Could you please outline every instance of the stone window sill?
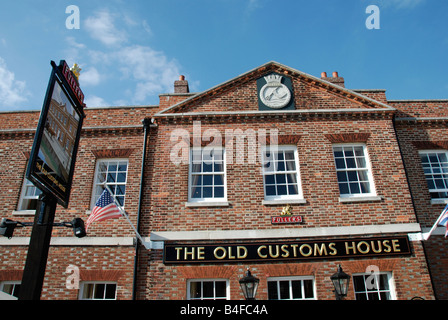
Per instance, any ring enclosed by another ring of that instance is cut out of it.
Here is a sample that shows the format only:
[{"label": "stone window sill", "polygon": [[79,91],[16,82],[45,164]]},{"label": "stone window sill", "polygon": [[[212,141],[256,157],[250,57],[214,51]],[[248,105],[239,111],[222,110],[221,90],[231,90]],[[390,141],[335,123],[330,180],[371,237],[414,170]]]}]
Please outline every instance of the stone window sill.
[{"label": "stone window sill", "polygon": [[185,203],[185,207],[227,207],[231,204],[227,201],[223,201],[219,202],[208,201],[210,202],[187,202]]},{"label": "stone window sill", "polygon": [[363,202],[374,201],[379,201],[383,200],[383,197],[381,196],[365,196],[363,197],[339,197],[339,202],[342,203]]}]

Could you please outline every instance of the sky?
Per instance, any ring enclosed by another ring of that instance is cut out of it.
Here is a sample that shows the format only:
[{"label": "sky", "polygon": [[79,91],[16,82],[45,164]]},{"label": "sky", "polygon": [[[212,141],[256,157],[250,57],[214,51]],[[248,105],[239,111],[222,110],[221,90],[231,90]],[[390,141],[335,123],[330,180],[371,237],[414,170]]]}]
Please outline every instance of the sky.
[{"label": "sky", "polygon": [[[346,87],[352,89],[386,89],[387,99],[448,99],[448,17],[448,1],[442,0],[188,0],[73,0],[67,1],[21,0],[11,1],[2,0],[0,13],[0,111],[41,110],[51,70],[50,61],[66,60],[71,67],[76,62],[82,69],[79,81],[88,108],[107,106],[138,105],[158,105],[159,94],[173,92],[175,80],[184,74],[189,83],[190,92],[202,92],[270,61],[275,61],[301,71],[319,77],[323,70],[330,75],[335,70],[344,78]],[[371,5],[376,6],[374,11],[368,10]]]}]

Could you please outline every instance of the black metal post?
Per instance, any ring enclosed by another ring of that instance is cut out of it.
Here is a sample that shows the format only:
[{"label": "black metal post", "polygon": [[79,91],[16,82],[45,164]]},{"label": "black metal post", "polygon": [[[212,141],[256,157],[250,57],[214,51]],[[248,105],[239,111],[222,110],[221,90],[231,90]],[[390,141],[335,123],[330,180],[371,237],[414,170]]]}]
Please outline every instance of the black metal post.
[{"label": "black metal post", "polygon": [[53,224],[57,204],[55,196],[49,194],[39,197],[40,204],[37,209],[36,212],[33,226],[24,270],[19,295],[19,300],[40,300],[47,262]]}]

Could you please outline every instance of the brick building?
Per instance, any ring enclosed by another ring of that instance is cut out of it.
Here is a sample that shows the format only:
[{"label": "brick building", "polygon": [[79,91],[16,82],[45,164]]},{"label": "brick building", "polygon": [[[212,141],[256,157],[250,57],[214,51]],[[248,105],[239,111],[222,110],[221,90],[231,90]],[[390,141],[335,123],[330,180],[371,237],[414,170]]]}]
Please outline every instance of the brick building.
[{"label": "brick building", "polygon": [[[58,207],[55,221],[69,221],[76,216],[86,220],[99,194],[98,186],[105,178],[144,238],[146,247],[134,242],[134,235],[126,220],[121,218],[91,224],[86,238],[77,239],[68,228],[54,228],[48,261],[42,299],[196,299],[222,298],[240,300],[243,296],[238,281],[248,268],[260,280],[257,299],[335,299],[330,278],[340,265],[351,278],[347,299],[447,299],[447,280],[443,271],[446,261],[443,232],[440,227],[426,242],[407,236],[432,227],[448,198],[444,170],[448,165],[447,100],[391,101],[386,99],[385,90],[354,90],[345,88],[344,79],[334,72],[331,78],[324,73],[318,78],[275,62],[270,62],[201,93],[190,93],[187,81],[182,77],[175,82],[174,93],[161,94],[159,106],[135,106],[87,109],[68,209]],[[0,112],[0,191],[5,200],[0,217],[32,222],[38,191],[23,178],[40,112]],[[14,238],[0,238],[0,289],[7,292],[18,289],[27,252],[30,227],[15,230]],[[79,290],[72,286],[76,269],[80,278]]]}]

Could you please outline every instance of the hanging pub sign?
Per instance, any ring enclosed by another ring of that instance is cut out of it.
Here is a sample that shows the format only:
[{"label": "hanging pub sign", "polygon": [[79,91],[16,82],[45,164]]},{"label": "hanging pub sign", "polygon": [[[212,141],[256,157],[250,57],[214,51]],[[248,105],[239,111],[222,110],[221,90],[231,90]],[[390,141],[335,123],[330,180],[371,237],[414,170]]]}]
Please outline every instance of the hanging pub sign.
[{"label": "hanging pub sign", "polygon": [[165,243],[164,250],[164,264],[215,263],[223,262],[226,263],[280,261],[297,261],[327,259],[339,259],[359,257],[386,256],[409,255],[411,254],[410,244],[407,236],[397,236],[393,237],[383,237],[348,239],[296,241],[278,241],[258,243],[200,244],[169,244]]},{"label": "hanging pub sign", "polygon": [[36,132],[28,166],[26,177],[35,185],[45,193],[53,195],[62,206],[68,207],[70,193],[76,158],[84,114],[84,95],[75,76],[65,61],[61,60],[58,66],[51,60],[52,70],[45,98]]}]

